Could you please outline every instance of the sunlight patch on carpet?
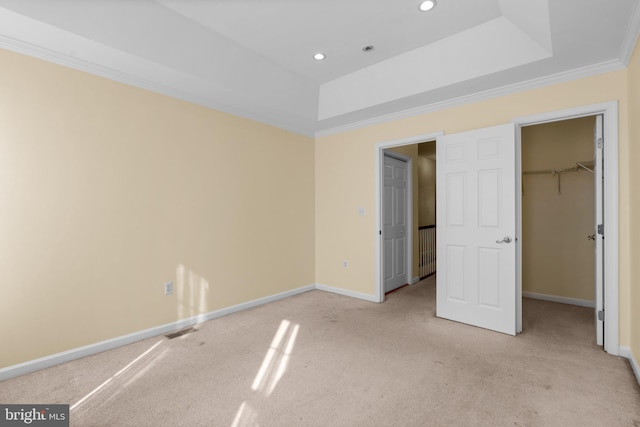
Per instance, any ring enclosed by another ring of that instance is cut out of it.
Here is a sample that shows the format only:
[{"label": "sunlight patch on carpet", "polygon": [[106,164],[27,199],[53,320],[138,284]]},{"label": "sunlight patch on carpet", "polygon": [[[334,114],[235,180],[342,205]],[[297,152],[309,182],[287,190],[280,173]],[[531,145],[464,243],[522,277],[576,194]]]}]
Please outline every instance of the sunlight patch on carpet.
[{"label": "sunlight patch on carpet", "polygon": [[84,403],[90,398],[98,393],[111,383],[117,378],[127,371],[134,365],[141,360],[150,353],[164,341],[159,341],[136,358],[115,374],[97,387],[82,398],[77,402],[70,407],[70,412],[77,408]]},{"label": "sunlight patch on carpet", "polygon": [[237,412],[232,424],[231,427],[253,427],[257,426],[257,415],[250,405],[245,401],[241,405]]},{"label": "sunlight patch on carpet", "polygon": [[253,391],[262,391],[267,397],[271,394],[286,371],[295,343],[299,329],[298,323],[293,325],[287,319],[282,321],[263,360],[262,364],[255,378],[251,387]]}]

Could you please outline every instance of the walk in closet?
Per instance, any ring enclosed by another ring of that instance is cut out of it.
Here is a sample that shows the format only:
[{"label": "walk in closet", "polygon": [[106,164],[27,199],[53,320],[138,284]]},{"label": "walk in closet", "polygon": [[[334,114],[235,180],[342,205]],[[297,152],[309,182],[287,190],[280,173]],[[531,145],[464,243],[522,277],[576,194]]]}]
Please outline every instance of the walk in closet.
[{"label": "walk in closet", "polygon": [[523,296],[587,306],[593,306],[594,296],[594,243],[592,239],[594,231],[594,116],[522,127],[522,244]]}]

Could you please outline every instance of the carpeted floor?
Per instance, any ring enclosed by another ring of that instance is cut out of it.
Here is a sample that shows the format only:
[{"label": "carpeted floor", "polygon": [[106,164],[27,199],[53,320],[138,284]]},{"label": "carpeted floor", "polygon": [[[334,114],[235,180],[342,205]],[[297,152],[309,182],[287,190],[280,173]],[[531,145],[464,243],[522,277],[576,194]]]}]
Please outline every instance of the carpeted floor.
[{"label": "carpeted floor", "polygon": [[508,426],[640,426],[640,389],[626,359],[610,356],[596,346],[592,309],[524,299],[524,333],[513,337],[435,318],[435,284],[432,278],[390,294],[384,304],[375,304],[317,290],[198,325],[197,331],[171,340],[158,337],[0,383],[0,403],[71,403],[71,426]]}]

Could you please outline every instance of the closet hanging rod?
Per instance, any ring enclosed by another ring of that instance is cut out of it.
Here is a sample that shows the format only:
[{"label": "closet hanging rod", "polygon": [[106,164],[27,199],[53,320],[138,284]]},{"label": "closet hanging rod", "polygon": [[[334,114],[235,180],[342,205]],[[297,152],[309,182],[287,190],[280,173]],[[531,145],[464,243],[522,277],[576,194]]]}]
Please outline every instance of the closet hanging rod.
[{"label": "closet hanging rod", "polygon": [[559,169],[548,169],[542,170],[524,171],[523,175],[548,174],[558,174],[568,172],[572,172],[581,170],[585,170],[591,173],[594,173],[593,169],[589,168],[589,166],[593,167],[595,163],[594,161],[587,161],[583,162],[576,162],[574,167]]},{"label": "closet hanging rod", "polygon": [[574,172],[579,170],[580,169],[576,166],[577,167],[558,169],[551,169],[541,170],[525,171],[524,170],[523,175],[528,175],[549,174],[559,174],[569,172]]},{"label": "closet hanging rod", "polygon": [[[561,174],[568,172],[577,172],[581,170],[585,170],[593,174],[594,170],[589,168],[588,166],[594,167],[595,163],[594,161],[586,161],[584,162],[576,162],[574,167],[561,169],[552,169],[542,170],[526,171],[522,172],[523,175],[546,174],[552,174],[557,176],[557,191],[560,196],[561,193]],[[524,194],[524,181],[522,181],[522,194]]]}]

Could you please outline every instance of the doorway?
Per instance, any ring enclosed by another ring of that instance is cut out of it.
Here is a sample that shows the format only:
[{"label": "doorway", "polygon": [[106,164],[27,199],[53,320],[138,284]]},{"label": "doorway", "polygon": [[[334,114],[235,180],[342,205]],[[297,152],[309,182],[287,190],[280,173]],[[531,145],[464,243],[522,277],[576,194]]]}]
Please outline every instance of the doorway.
[{"label": "doorway", "polygon": [[[385,299],[385,270],[383,224],[384,178],[385,164],[384,166],[385,153],[389,148],[398,155],[404,155],[404,159],[413,157],[408,153],[414,153],[417,160],[417,145],[429,141],[435,141],[436,137],[442,135],[442,132],[414,136],[406,139],[378,143],[375,148],[375,233],[377,237],[375,245],[375,301],[382,303]],[[417,191],[417,187],[413,186],[407,198],[412,203],[407,209],[409,228],[407,233],[410,240],[407,244],[407,253],[410,254],[407,264],[407,279],[406,283],[411,284],[419,280],[418,265],[419,256],[417,252],[418,244],[418,206],[413,204],[413,194]],[[417,175],[416,162],[412,162],[413,166],[412,175]],[[409,182],[413,181],[412,177]]]},{"label": "doorway", "polygon": [[523,297],[587,307],[595,310],[597,286],[603,283],[596,281],[596,262],[603,262],[596,239],[602,238],[595,233],[596,211],[601,209],[601,202],[596,204],[596,168],[594,144],[594,131],[598,115],[527,126],[521,129],[522,173],[522,275],[522,285]]},{"label": "doorway", "polygon": [[[516,124],[516,183],[519,189],[523,186],[522,127],[589,117],[600,116],[595,127],[595,141],[591,147],[595,149],[595,162],[601,166],[593,171],[602,175],[595,178],[597,185],[596,198],[603,197],[600,201],[601,210],[596,212],[596,229],[591,232],[601,244],[601,263],[595,263],[595,282],[601,281],[602,285],[596,285],[594,319],[598,344],[603,346],[605,351],[613,355],[619,355],[619,334],[618,279],[619,271],[618,260],[618,112],[617,101],[517,118],[512,121]],[[522,239],[517,242],[517,288],[517,331],[522,332],[523,261]],[[523,216],[522,191],[518,192],[517,209],[518,224],[517,235],[523,236]]]}]

